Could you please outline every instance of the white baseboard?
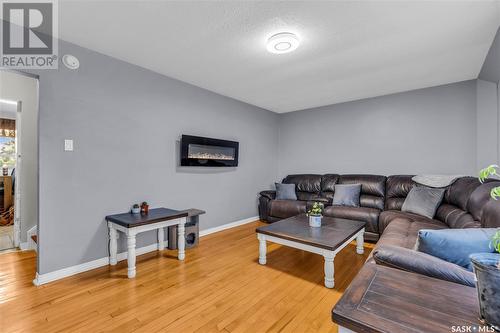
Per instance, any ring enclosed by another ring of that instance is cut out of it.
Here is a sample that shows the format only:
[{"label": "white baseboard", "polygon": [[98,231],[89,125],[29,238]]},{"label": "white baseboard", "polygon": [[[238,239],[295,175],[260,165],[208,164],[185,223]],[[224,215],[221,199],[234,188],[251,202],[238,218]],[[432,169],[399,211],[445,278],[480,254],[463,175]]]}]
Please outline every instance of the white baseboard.
[{"label": "white baseboard", "polygon": [[19,248],[23,251],[28,250],[30,250],[29,242],[23,242],[19,244]]},{"label": "white baseboard", "polygon": [[252,222],[253,222],[259,219],[259,216],[255,216],[241,220],[229,223],[219,226],[200,231],[199,236],[201,237],[214,233],[246,224]]},{"label": "white baseboard", "polygon": [[[65,268],[55,271],[43,274],[36,274],[36,278],[32,281],[37,286],[60,279],[67,277],[90,270],[104,266],[109,265],[109,256],[81,264]],[[140,255],[157,250],[158,242],[150,245],[136,249],[136,254]],[[117,254],[117,260],[120,261],[127,259],[127,252],[122,252]]]},{"label": "white baseboard", "polygon": [[[36,277],[33,281],[34,285],[38,286],[77,274],[94,269],[105,266],[109,264],[109,256],[73,266],[47,273],[41,274],[36,273]],[[200,237],[249,223],[258,220],[259,216],[255,216],[249,218],[229,223],[219,226],[200,231]],[[136,254],[140,255],[157,250],[158,243],[156,243],[136,249]],[[117,255],[117,261],[125,260],[127,257],[127,252],[122,252]],[[28,243],[22,243],[23,245]]]}]

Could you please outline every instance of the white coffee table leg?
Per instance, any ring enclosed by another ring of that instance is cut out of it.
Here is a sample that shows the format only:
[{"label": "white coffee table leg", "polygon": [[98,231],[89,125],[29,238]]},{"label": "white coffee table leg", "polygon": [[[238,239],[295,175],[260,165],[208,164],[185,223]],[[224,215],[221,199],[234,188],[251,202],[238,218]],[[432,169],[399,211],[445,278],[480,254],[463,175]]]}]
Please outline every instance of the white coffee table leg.
[{"label": "white coffee table leg", "polygon": [[178,244],[177,242],[178,248],[178,260],[182,260],[181,261],[185,259],[185,225],[186,219],[184,218],[179,222],[178,227]]},{"label": "white coffee table leg", "polygon": [[159,228],[157,231],[158,241],[158,251],[162,251],[164,248],[164,230],[163,228]]},{"label": "white coffee table leg", "polygon": [[359,254],[363,254],[364,252],[364,228],[363,230],[359,232],[356,238],[356,252]]},{"label": "white coffee table leg", "polygon": [[267,260],[266,258],[267,248],[265,236],[261,234],[258,234],[259,246],[259,264],[264,265],[266,264]]},{"label": "white coffee table leg", "polygon": [[110,239],[109,240],[109,254],[110,252],[109,263],[111,265],[116,265],[117,263],[117,243],[118,233],[111,223],[108,223],[109,231],[109,235]]},{"label": "white coffee table leg", "polygon": [[127,247],[128,251],[127,255],[128,269],[128,278],[134,278],[136,274],[136,237],[135,233],[129,233],[127,236]]},{"label": "white coffee table leg", "polygon": [[324,274],[325,272],[324,283],[325,287],[330,288],[334,288],[334,259],[335,255],[333,252],[329,251],[323,253],[324,261]]}]

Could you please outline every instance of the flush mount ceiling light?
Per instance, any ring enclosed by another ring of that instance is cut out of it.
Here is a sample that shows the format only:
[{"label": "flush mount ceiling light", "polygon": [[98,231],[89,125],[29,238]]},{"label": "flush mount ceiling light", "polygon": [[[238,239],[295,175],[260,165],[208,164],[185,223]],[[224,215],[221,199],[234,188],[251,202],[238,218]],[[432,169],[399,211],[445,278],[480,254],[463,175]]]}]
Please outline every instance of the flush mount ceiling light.
[{"label": "flush mount ceiling light", "polygon": [[267,49],[270,53],[279,54],[287,53],[293,51],[298,48],[299,44],[299,39],[295,34],[287,32],[282,32],[284,33],[279,33],[272,36],[268,39],[267,44]]}]

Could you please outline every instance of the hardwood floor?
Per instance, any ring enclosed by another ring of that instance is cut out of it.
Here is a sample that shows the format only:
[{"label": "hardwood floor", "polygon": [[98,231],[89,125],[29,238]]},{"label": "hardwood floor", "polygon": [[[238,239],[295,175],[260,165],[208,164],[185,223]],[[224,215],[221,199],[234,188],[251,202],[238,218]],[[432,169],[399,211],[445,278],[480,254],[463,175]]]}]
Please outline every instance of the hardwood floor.
[{"label": "hardwood floor", "polygon": [[119,262],[117,266],[100,268],[38,287],[32,285],[35,269],[36,255],[30,251],[0,254],[0,332],[226,332],[336,332],[337,328],[330,320],[331,309],[365,261],[371,249],[370,243],[365,245],[365,255],[357,255],[353,243],[335,257],[335,289],[328,289],[323,286],[323,257],[274,244],[268,246],[267,266],[258,265],[258,243],[254,229],[262,222],[255,222],[204,237],[197,248],[186,251],[186,262],[177,261],[175,251],[154,252],[140,256],[137,261],[137,278],[127,279],[126,261]]}]

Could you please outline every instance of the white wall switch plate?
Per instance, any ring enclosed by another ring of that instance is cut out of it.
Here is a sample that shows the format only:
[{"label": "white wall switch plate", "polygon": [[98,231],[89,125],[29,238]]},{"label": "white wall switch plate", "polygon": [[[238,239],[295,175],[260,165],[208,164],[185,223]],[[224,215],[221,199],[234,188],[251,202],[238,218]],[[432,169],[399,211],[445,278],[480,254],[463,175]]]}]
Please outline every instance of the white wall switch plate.
[{"label": "white wall switch plate", "polygon": [[64,150],[67,151],[73,151],[73,140],[67,139],[65,139],[64,142]]}]

